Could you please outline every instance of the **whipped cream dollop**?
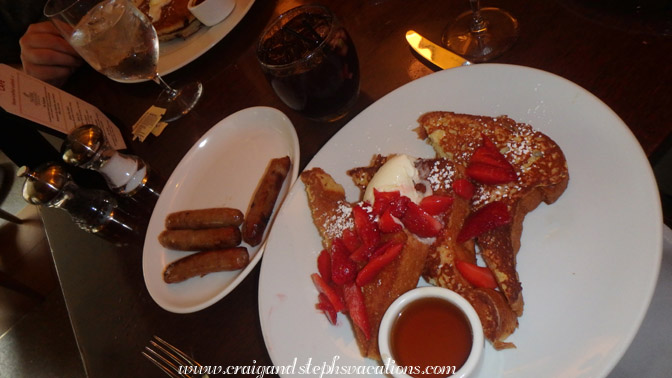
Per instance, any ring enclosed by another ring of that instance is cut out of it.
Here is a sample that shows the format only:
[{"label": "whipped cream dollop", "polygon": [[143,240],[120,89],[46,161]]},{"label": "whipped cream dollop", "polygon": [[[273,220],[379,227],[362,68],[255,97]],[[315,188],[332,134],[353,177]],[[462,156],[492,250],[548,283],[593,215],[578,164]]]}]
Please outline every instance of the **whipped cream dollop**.
[{"label": "whipped cream dollop", "polygon": [[386,192],[398,190],[402,196],[406,196],[415,203],[419,203],[426,194],[415,189],[416,184],[421,183],[420,175],[414,164],[415,159],[404,154],[400,154],[388,159],[386,163],[380,167],[380,168],[370,181],[365,191],[363,200],[373,205],[375,200],[374,195],[374,187],[377,191]]}]

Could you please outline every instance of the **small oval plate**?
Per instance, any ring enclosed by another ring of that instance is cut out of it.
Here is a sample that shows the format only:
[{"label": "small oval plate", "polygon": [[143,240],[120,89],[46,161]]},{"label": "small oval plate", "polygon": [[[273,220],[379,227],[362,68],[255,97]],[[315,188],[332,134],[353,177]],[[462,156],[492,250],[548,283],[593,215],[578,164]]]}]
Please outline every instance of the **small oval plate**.
[{"label": "small oval plate", "polygon": [[[154,210],[147,230],[143,252],[143,270],[146,287],[156,303],[166,310],[177,313],[187,313],[197,311],[216,303],[234,289],[258,263],[263,253],[264,242],[254,248],[242,242],[250,254],[250,263],[244,270],[213,273],[202,277],[198,277],[174,284],[166,284],[163,280],[163,270],[167,264],[190,253],[166,249],[159,244],[157,237],[164,228],[165,217],[171,212],[190,209],[218,207],[233,207],[245,212],[257,186],[270,160],[277,157],[288,156],[292,159],[291,171],[283,186],[272,217],[274,217],[289,189],[298,176],[299,154],[298,138],[291,122],[281,111],[267,107],[252,107],[232,114],[215,125],[193,145],[177,166],[168,180]],[[269,235],[272,218],[265,236]]]}]

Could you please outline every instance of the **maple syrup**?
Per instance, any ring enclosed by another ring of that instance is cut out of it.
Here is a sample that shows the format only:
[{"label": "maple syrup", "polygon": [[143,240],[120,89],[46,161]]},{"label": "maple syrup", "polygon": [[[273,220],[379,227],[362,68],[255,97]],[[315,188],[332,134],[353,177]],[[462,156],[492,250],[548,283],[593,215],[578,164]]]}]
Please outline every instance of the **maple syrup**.
[{"label": "maple syrup", "polygon": [[[445,377],[451,375],[465,364],[471,352],[473,339],[471,326],[465,314],[454,304],[441,298],[429,297],[414,301],[402,309],[392,327],[390,335],[391,353],[399,367],[418,367],[420,371],[407,371],[408,375],[420,377]],[[433,368],[443,366],[444,370]],[[433,371],[424,371],[428,367]]]}]

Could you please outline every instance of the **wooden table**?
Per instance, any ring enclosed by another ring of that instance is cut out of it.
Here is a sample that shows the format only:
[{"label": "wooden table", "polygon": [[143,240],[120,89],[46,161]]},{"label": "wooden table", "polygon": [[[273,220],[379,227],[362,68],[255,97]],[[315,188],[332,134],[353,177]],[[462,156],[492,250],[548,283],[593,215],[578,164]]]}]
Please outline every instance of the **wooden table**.
[{"label": "wooden table", "polygon": [[[183,348],[205,365],[272,365],[264,344],[258,317],[257,295],[259,266],[229,295],[209,308],[192,314],[172,314],[155,305],[145,287],[141,266],[142,247],[119,248],[77,229],[64,212],[46,208],[42,213],[72,324],[88,374],[92,377],[123,376],[161,376],[158,370],[141,356],[140,352],[152,335],[158,335]],[[261,73],[255,57],[255,42],[266,24],[276,15],[303,2],[258,0],[235,30],[194,62],[167,76],[168,80],[202,80],[205,90],[201,101],[191,114],[171,124],[159,138],[150,137],[144,142],[128,142],[131,149],[167,178],[194,142],[218,121],[241,109],[261,105],[274,107],[286,113],[295,126],[300,142],[302,169],[329,139],[356,114],[389,92],[436,69],[413,54],[404,41],[405,31],[412,28],[436,42],[449,21],[469,7],[466,0],[405,0],[315,1],[328,6],[343,20],[357,47],[361,71],[361,94],[350,116],[332,124],[318,123],[306,119],[285,106],[275,95]],[[569,0],[526,1],[504,0],[484,3],[505,8],[520,21],[521,35],[515,47],[494,62],[534,67],[565,77],[590,91],[612,108],[627,124],[653,163],[672,144],[672,64],[672,36],[669,12],[647,12],[656,2],[636,10],[627,4],[618,6],[605,1]],[[131,126],[152,103],[159,90],[154,83],[124,84],[113,82],[87,67],[75,74],[65,89],[100,108],[115,121],[128,141]]]}]

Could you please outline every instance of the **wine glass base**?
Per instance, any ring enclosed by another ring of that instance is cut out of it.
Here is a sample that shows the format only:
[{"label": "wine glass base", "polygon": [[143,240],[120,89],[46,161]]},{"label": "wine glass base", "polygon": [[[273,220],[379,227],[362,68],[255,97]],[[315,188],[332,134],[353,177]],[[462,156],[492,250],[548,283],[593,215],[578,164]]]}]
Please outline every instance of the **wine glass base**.
[{"label": "wine glass base", "polygon": [[471,11],[466,12],[457,17],[445,30],[442,37],[442,42],[447,48],[473,62],[484,62],[499,56],[509,49],[517,40],[519,29],[517,20],[506,11],[496,8],[480,8],[480,14],[485,23],[486,28],[476,31],[472,31],[473,15]]},{"label": "wine glass base", "polygon": [[178,119],[192,110],[201,97],[203,89],[201,82],[189,82],[188,84],[172,86],[173,91],[163,90],[156,101],[155,106],[167,109],[161,120],[164,122],[170,122]]}]

